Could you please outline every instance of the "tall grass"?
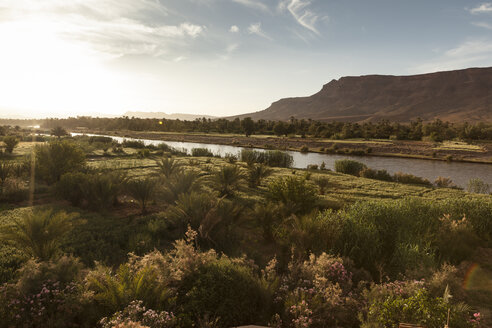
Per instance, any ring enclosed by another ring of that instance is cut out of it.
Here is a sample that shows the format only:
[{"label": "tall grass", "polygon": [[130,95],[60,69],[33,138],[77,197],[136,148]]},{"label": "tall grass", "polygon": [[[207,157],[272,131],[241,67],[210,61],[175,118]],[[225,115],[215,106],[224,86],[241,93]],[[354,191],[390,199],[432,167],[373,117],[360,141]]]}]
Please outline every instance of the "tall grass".
[{"label": "tall grass", "polygon": [[273,167],[283,167],[288,168],[292,166],[293,162],[293,157],[288,153],[276,150],[262,152],[262,151],[253,150],[249,149],[243,149],[241,152],[241,161],[245,162],[249,164],[258,163],[264,164]]}]

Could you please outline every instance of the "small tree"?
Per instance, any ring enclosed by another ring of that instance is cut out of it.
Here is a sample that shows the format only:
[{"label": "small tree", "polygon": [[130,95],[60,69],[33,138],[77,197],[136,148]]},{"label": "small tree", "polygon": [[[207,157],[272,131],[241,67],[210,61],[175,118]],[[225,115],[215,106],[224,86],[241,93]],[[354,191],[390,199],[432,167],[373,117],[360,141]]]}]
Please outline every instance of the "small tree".
[{"label": "small tree", "polygon": [[248,180],[249,186],[253,188],[259,186],[263,180],[264,179],[269,176],[273,173],[273,172],[274,171],[263,164],[256,165],[258,164],[253,164],[248,167]]},{"label": "small tree", "polygon": [[479,178],[473,178],[475,179],[470,179],[467,186],[467,191],[470,192],[474,193],[485,194],[489,193],[490,189],[490,186]]},{"label": "small tree", "polygon": [[58,254],[61,241],[64,237],[71,229],[74,215],[70,215],[64,212],[53,212],[53,210],[35,210],[25,214],[21,220],[14,221],[14,225],[3,229],[1,235],[3,239],[13,242],[16,246],[27,254],[43,261],[51,259]]},{"label": "small tree", "polygon": [[68,133],[64,128],[60,126],[57,126],[51,130],[51,135],[60,138],[63,136],[67,136],[68,134]]},{"label": "small tree", "polygon": [[5,149],[7,153],[12,153],[15,147],[18,145],[19,141],[16,136],[7,136],[3,138],[3,141],[5,145]]},{"label": "small tree", "polygon": [[147,210],[147,206],[148,202],[152,200],[155,195],[155,193],[157,186],[157,180],[146,177],[148,178],[136,180],[138,179],[129,181],[127,185],[127,189],[130,195],[136,200],[140,203],[141,209],[142,214],[145,214]]},{"label": "small tree", "polygon": [[323,195],[325,194],[327,188],[330,184],[329,179],[325,177],[320,177],[316,179],[315,178],[315,182],[319,188],[320,194]]},{"label": "small tree", "polygon": [[241,122],[241,126],[246,136],[247,137],[251,136],[254,132],[255,128],[255,124],[251,117],[245,117]]},{"label": "small tree", "polygon": [[81,169],[85,164],[85,155],[82,149],[77,145],[67,140],[56,140],[58,141],[53,141],[46,145],[37,146],[35,150],[36,158],[36,172],[38,177],[48,183],[54,183],[60,180],[61,176],[66,173],[75,171]]},{"label": "small tree", "polygon": [[244,178],[244,175],[241,171],[240,167],[236,165],[227,165],[229,166],[224,166],[218,171],[213,174],[211,178],[212,187],[219,192],[220,197],[224,196],[229,197],[234,195],[235,191],[239,190],[241,183]]},{"label": "small tree", "polygon": [[182,166],[182,164],[174,160],[173,158],[166,157],[159,160],[155,160],[159,170],[159,174],[162,174],[164,177],[169,179],[172,175],[177,173],[181,170]]}]

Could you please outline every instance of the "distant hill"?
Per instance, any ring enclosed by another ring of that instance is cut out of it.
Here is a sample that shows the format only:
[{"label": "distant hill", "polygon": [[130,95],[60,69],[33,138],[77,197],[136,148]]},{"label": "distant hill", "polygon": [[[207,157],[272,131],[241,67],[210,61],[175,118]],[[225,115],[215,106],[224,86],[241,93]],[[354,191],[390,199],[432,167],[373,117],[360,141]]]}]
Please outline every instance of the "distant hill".
[{"label": "distant hill", "polygon": [[354,77],[343,77],[338,80],[334,80],[323,86],[322,90],[309,97],[288,98],[279,100],[263,111],[242,115],[238,117],[250,117],[254,119],[281,120],[288,120],[290,117],[328,121],[332,120],[358,122],[386,119],[393,121],[406,122],[420,118],[429,121],[437,118],[451,122],[470,121],[468,122],[492,121],[492,67],[490,68],[474,68],[409,76],[395,76],[373,75]]},{"label": "distant hill", "polygon": [[188,121],[197,119],[198,118],[207,118],[213,119],[217,117],[207,115],[187,114],[174,113],[172,114],[167,114],[163,112],[141,112],[137,111],[133,112],[131,111],[127,111],[123,116],[143,118],[160,118],[171,119],[188,120]]}]

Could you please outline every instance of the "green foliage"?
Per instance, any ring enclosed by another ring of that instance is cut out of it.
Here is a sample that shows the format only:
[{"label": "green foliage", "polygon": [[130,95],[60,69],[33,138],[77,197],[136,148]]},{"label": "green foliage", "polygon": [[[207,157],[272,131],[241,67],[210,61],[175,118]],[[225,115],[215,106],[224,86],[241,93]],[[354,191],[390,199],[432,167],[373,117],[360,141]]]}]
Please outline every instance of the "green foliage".
[{"label": "green foliage", "polygon": [[193,148],[191,151],[191,155],[194,157],[213,157],[214,155],[209,149],[205,148]]},{"label": "green foliage", "polygon": [[366,168],[365,164],[352,160],[345,159],[343,160],[339,160],[335,161],[335,171],[338,172],[346,174],[354,175],[355,176],[359,176],[360,171],[361,171]]},{"label": "green foliage", "polygon": [[321,176],[314,180],[319,189],[320,194],[323,195],[325,194],[326,190],[330,184],[330,182],[328,178]]},{"label": "green foliage", "polygon": [[165,157],[155,161],[157,165],[159,170],[158,172],[163,176],[168,179],[172,177],[175,174],[179,172],[182,168],[182,164],[178,162],[174,159],[169,157]]},{"label": "green foliage", "polygon": [[248,165],[252,165],[254,163],[259,163],[267,165],[273,167],[284,167],[288,168],[292,166],[293,162],[293,157],[288,153],[276,150],[272,151],[261,151],[246,149],[242,149],[240,157],[241,157],[241,161],[248,163]]},{"label": "green foliage", "polygon": [[19,141],[17,137],[15,136],[7,136],[3,138],[3,141],[5,145],[5,150],[6,152],[11,154],[16,146],[18,145]]},{"label": "green foliage", "polygon": [[177,302],[181,312],[186,313],[194,320],[206,314],[210,317],[218,319],[218,327],[230,327],[264,322],[267,315],[268,306],[265,302],[266,298],[265,292],[250,268],[242,264],[233,262],[225,257],[220,260],[202,265],[194,272],[185,276],[177,292]]},{"label": "green foliage", "polygon": [[249,186],[253,188],[258,186],[261,185],[262,181],[273,173],[273,170],[269,168],[262,164],[252,164],[248,166],[248,178],[247,176]]},{"label": "green foliage", "polygon": [[486,194],[490,192],[490,186],[479,178],[473,178],[475,179],[471,179],[468,181],[467,190],[468,192],[482,194]]},{"label": "green foliage", "polygon": [[126,186],[127,190],[132,197],[140,203],[142,214],[146,214],[147,206],[148,202],[154,198],[157,186],[158,180],[151,178],[147,177],[142,179],[134,179],[129,181]]},{"label": "green foliage", "polygon": [[456,187],[452,181],[449,177],[444,177],[438,176],[434,182],[435,186],[439,188],[447,188]]},{"label": "green foliage", "polygon": [[55,212],[52,210],[49,209],[45,210],[36,210],[27,212],[21,220],[14,221],[14,226],[7,226],[2,229],[2,238],[12,242],[15,246],[26,254],[41,260],[47,260],[53,258],[58,255],[61,241],[64,236],[71,230],[72,224],[72,220],[75,215],[69,215],[64,212]]},{"label": "green foliage", "polygon": [[393,181],[393,177],[385,170],[376,170],[368,168],[363,168],[359,173],[360,177],[379,180],[384,181]]},{"label": "green foliage", "polygon": [[280,203],[283,205],[287,213],[292,214],[300,214],[309,212],[314,210],[318,199],[317,191],[314,187],[304,179],[293,177],[288,177],[286,178],[277,178],[268,185],[268,198],[273,201]]},{"label": "green foliage", "polygon": [[255,124],[253,120],[249,117],[247,117],[242,120],[241,121],[241,126],[246,136],[247,137],[248,137],[254,133],[255,129]]},{"label": "green foliage", "polygon": [[242,182],[245,178],[245,176],[241,169],[238,165],[224,165],[217,171],[213,173],[210,177],[211,184],[212,188],[219,192],[219,197],[230,197],[234,195],[242,186]]},{"label": "green foliage", "polygon": [[118,197],[124,190],[128,178],[126,172],[120,171],[111,171],[113,172],[103,173],[88,174],[87,179],[82,186],[83,194],[88,206],[93,209],[101,210],[110,208],[118,202]]},{"label": "green foliage", "polygon": [[393,177],[394,181],[400,183],[406,184],[410,184],[426,186],[432,186],[432,184],[429,180],[410,174],[408,174],[400,172],[396,172]]},{"label": "green foliage", "polygon": [[202,221],[212,208],[214,206],[213,199],[208,193],[191,192],[189,193],[180,193],[174,205],[169,207],[166,213],[166,217],[181,227],[182,231],[185,231],[188,225],[195,230],[199,228]]},{"label": "green foliage", "polygon": [[99,266],[88,274],[86,278],[88,290],[93,291],[95,300],[104,308],[107,309],[105,313],[110,314],[123,309],[132,301],[142,300],[145,306],[157,309],[161,309],[165,306],[167,299],[167,288],[159,279],[159,275],[156,267],[148,265],[141,267],[136,266],[131,263],[126,263],[119,266],[115,273],[107,267]]},{"label": "green foliage", "polygon": [[85,155],[81,148],[76,144],[68,140],[57,140],[45,145],[37,145],[35,149],[36,159],[36,177],[50,184],[59,181],[62,175],[69,172],[73,172],[82,169],[85,165]]},{"label": "green foliage", "polygon": [[85,187],[88,182],[89,178],[87,174],[80,172],[69,172],[62,175],[60,179],[56,184],[55,191],[57,196],[70,202],[73,206],[77,206],[81,204],[85,197]]},{"label": "green foliage", "polygon": [[132,140],[126,139],[122,142],[122,146],[125,147],[130,148],[141,149],[145,148],[145,145],[143,141],[137,140]]},{"label": "green foliage", "polygon": [[57,126],[52,129],[51,130],[51,135],[59,138],[63,136],[67,136],[68,134],[68,133],[64,128],[60,126]]},{"label": "green foliage", "polygon": [[161,192],[163,199],[168,203],[172,203],[178,199],[181,194],[183,194],[201,190],[201,185],[202,179],[199,174],[195,171],[191,170],[185,170],[183,171],[179,170],[173,175],[169,178],[164,180]]}]

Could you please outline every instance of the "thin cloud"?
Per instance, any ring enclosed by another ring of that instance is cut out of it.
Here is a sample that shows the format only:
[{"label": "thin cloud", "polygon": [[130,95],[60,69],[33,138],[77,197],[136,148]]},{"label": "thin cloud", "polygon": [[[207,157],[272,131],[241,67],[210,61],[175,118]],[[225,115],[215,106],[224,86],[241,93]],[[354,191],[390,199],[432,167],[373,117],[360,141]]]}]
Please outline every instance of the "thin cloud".
[{"label": "thin cloud", "polygon": [[116,56],[131,55],[143,55],[160,56],[167,53],[171,47],[186,47],[185,39],[192,40],[203,34],[206,30],[205,26],[197,25],[190,22],[183,22],[175,25],[163,24],[169,14],[168,10],[159,1],[153,0],[76,0],[69,2],[62,0],[17,0],[12,4],[6,4],[7,0],[0,0],[0,8],[8,8],[9,12],[8,18],[10,22],[19,22],[36,26],[49,26],[52,33],[68,42],[81,43],[104,55]]},{"label": "thin cloud", "polygon": [[438,58],[432,61],[411,68],[410,71],[414,73],[423,73],[457,69],[478,65],[485,60],[489,59],[492,54],[492,40],[469,40],[453,48],[446,51]]},{"label": "thin cloud", "polygon": [[488,29],[492,29],[492,24],[491,24],[484,22],[472,22],[472,25],[479,27],[485,28]]},{"label": "thin cloud", "polygon": [[314,33],[320,35],[320,33],[315,25],[319,18],[319,16],[307,8],[311,5],[311,1],[307,0],[281,0],[278,6],[279,10],[283,11],[287,10],[300,25]]},{"label": "thin cloud", "polygon": [[267,5],[265,5],[262,1],[258,0],[231,0],[234,2],[243,5],[252,9],[259,10],[265,12],[269,12],[269,9]]},{"label": "thin cloud", "polygon": [[234,33],[238,33],[239,31],[239,27],[235,25],[232,25],[229,30],[229,32]]},{"label": "thin cloud", "polygon": [[270,40],[272,40],[272,38],[263,32],[262,27],[261,29],[261,24],[259,21],[258,23],[254,23],[249,26],[248,29],[249,34],[254,34],[267,39]]},{"label": "thin cloud", "polygon": [[492,3],[483,3],[475,8],[469,9],[470,13],[475,14],[488,13],[492,13]]}]

